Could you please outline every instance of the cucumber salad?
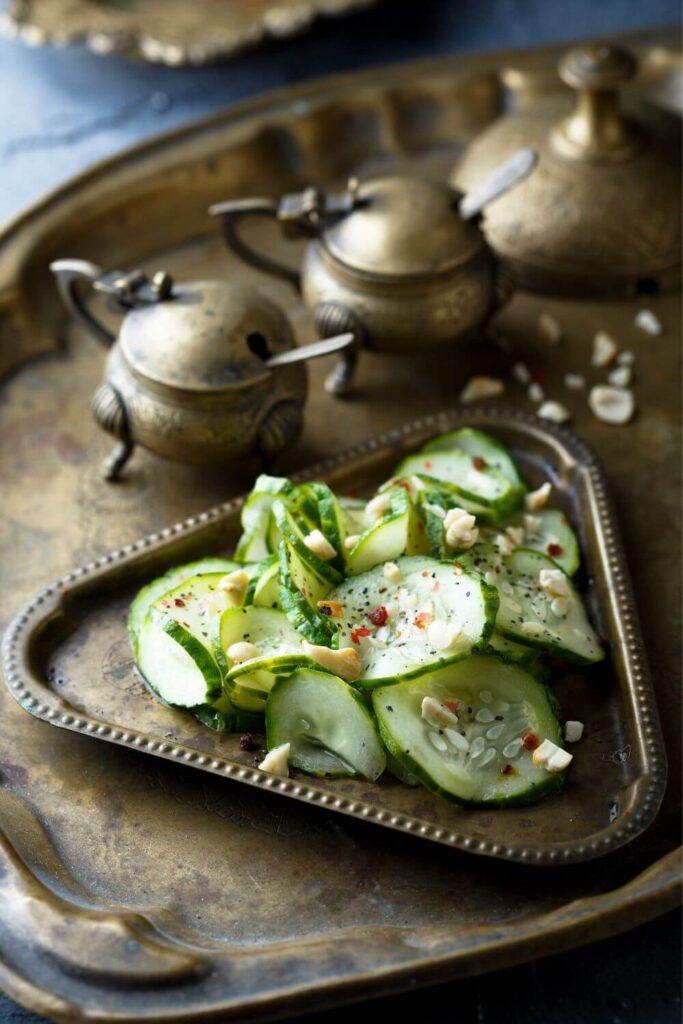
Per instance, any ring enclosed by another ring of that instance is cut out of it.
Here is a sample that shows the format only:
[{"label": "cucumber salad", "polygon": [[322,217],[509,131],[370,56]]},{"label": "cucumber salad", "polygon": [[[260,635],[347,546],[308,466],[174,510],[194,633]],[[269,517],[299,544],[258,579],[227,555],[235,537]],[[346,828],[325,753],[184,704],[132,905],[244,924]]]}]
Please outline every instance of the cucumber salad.
[{"label": "cucumber salad", "polygon": [[475,429],[460,429],[437,438],[406,459],[368,501],[335,494],[326,484],[260,475],[241,512],[243,532],[233,559],[209,558],[172,569],[140,590],[130,608],[128,626],[138,671],[166,704],[186,709],[210,729],[240,733],[244,750],[262,745],[252,735],[266,736],[261,769],[287,776],[291,768],[317,776],[356,776],[375,781],[386,771],[407,785],[419,785],[459,803],[494,806],[529,804],[560,788],[572,758],[563,745],[581,738],[581,722],[564,722],[551,686],[551,666],[559,658],[586,665],[602,660],[604,649],[589,620],[574,577],[579,567],[579,545],[565,514],[552,506],[551,483],[529,491],[508,451],[497,440]]}]

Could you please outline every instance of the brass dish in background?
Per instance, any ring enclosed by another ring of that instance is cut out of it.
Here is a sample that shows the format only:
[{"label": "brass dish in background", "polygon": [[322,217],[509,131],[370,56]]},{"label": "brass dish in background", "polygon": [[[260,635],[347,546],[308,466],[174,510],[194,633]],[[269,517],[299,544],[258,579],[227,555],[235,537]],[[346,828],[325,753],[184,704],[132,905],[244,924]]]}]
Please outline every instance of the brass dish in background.
[{"label": "brass dish in background", "polygon": [[[404,456],[415,451],[431,436],[468,425],[490,432],[512,452],[530,488],[552,479],[554,500],[579,530],[584,572],[590,583],[585,599],[594,624],[609,646],[610,658],[589,670],[563,667],[553,669],[553,687],[566,715],[584,722],[587,731],[565,789],[557,796],[530,807],[494,810],[458,806],[419,787],[408,787],[387,777],[374,785],[362,779],[316,779],[296,771],[286,780],[254,768],[260,758],[239,749],[239,736],[209,731],[189,715],[161,704],[141,688],[126,645],[125,615],[136,589],[176,564],[207,556],[230,555],[240,532],[240,498],[106,555],[88,567],[74,569],[31,600],[11,623],[3,642],[3,672],[13,696],[26,711],[55,725],[184,763],[293,798],[474,853],[532,864],[572,864],[595,858],[628,843],[651,824],[661,802],[666,778],[666,761],[654,697],[622,547],[603,472],[587,449],[571,433],[541,424],[529,416],[462,409],[428,417],[356,446],[294,476],[295,480],[324,479],[339,493],[371,495]],[[116,675],[117,687],[104,686],[100,666],[106,654]],[[614,737],[619,737],[616,750],[629,749],[629,759],[615,758]]]},{"label": "brass dish in background", "polygon": [[[311,399],[301,445],[280,466],[288,472],[450,404],[473,368],[507,379],[506,406],[532,408],[508,374],[513,360],[521,359],[543,376],[547,394],[564,399],[574,410],[573,428],[597,451],[607,471],[629,559],[671,767],[665,800],[652,826],[628,846],[589,863],[545,870],[461,853],[222,778],[45,723],[28,714],[0,687],[0,746],[11,754],[0,769],[0,984],[19,1001],[56,1020],[86,1019],[96,1005],[99,1020],[273,1017],[498,968],[603,938],[644,922],[680,901],[679,596],[672,567],[679,564],[680,296],[672,292],[646,300],[665,327],[655,340],[632,326],[640,302],[550,300],[519,293],[496,320],[508,353],[482,344],[475,354],[428,361],[383,361],[369,352],[359,369],[357,393],[345,412],[322,393],[323,365],[312,365]],[[101,354],[59,304],[47,263],[69,251],[110,266],[166,267],[176,277],[221,277],[262,286],[286,308],[300,340],[313,340],[313,326],[292,291],[230,261],[205,210],[213,201],[256,192],[273,197],[313,180],[337,188],[352,172],[423,171],[443,180],[459,153],[508,104],[533,106],[548,87],[557,88],[558,47],[520,53],[483,55],[384,68],[281,90],[137,147],[92,169],[35,205],[0,233],[0,472],[5,510],[0,527],[3,620],[49,580],[249,488],[255,467],[237,465],[228,475],[164,462],[141,450],[118,486],[101,481],[99,464],[109,444],[91,419],[87,403],[101,376]],[[566,371],[605,376],[589,367],[592,333],[604,327],[636,354],[638,416],[626,429],[602,426],[562,384]],[[629,86],[630,102],[648,104],[676,79],[676,58],[665,32],[630,40],[649,73]],[[105,652],[99,667],[103,689],[120,687],[126,642]],[[564,341],[552,350],[536,341],[537,317],[550,311],[563,326]],[[643,530],[643,500],[656,496],[657,530]],[[631,753],[614,736],[612,754],[626,763]],[[272,255],[287,259],[284,243]]]},{"label": "brass dish in background", "polygon": [[185,0],[103,0],[11,0],[0,20],[0,27],[7,36],[18,37],[33,45],[46,43],[65,44],[83,41],[92,51],[102,54],[115,52],[153,62],[176,66],[185,64],[200,65],[232,56],[244,48],[253,46],[269,38],[287,37],[302,32],[318,16],[339,15],[358,7],[369,6],[375,0],[210,0],[194,4]]},{"label": "brass dish in background", "polygon": [[536,148],[540,159],[533,173],[514,190],[498,199],[483,212],[483,231],[496,253],[511,267],[521,287],[553,294],[582,295],[638,295],[681,285],[681,172],[679,119],[672,116],[668,125],[651,116],[635,116],[621,107],[622,89],[637,73],[637,62],[627,50],[602,43],[570,49],[559,62],[559,78],[575,92],[575,109],[569,113],[550,101],[507,113],[475,139],[452,174],[453,185],[468,190],[522,144]]}]

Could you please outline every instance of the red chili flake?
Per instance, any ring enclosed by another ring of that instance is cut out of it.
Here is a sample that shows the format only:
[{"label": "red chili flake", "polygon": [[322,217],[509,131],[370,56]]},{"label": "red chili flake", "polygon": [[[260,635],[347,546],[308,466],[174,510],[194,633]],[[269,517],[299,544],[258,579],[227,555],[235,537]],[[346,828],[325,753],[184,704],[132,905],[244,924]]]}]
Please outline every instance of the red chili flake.
[{"label": "red chili flake", "polygon": [[426,578],[430,575],[429,571],[423,571],[420,575],[424,578]]},{"label": "red chili flake", "polygon": [[439,590],[441,586],[441,583],[437,580],[438,581],[434,581],[430,589],[433,593]]},{"label": "red chili flake", "polygon": [[563,547],[556,543],[550,543],[547,547],[547,551],[548,555],[552,558],[556,558],[562,555],[564,551]]},{"label": "red chili flake", "polygon": [[173,599],[173,604],[177,607],[185,607],[186,602],[182,599],[177,597]]},{"label": "red chili flake", "polygon": [[416,627],[420,629],[424,629],[433,619],[433,614],[428,612],[420,612],[414,617],[413,623]]},{"label": "red chili flake", "polygon": [[432,468],[432,462],[428,460],[425,460],[423,464],[424,468],[428,470]]},{"label": "red chili flake", "polygon": [[388,617],[388,613],[386,607],[382,605],[372,610],[368,614],[368,616],[375,626],[380,627],[386,624]]},{"label": "red chili flake", "polygon": [[621,816],[623,817],[627,817],[631,816],[631,811],[629,810],[624,810]]},{"label": "red chili flake", "polygon": [[449,711],[455,712],[460,708],[460,702],[456,700],[452,701],[443,701],[444,705]]},{"label": "red chili flake", "polygon": [[363,637],[371,636],[373,632],[369,628],[362,626],[356,628],[351,634],[351,639],[353,643],[358,645],[360,643],[360,639]]},{"label": "red chili flake", "polygon": [[511,764],[507,764],[502,767],[500,774],[504,776],[508,776],[516,774],[515,768]]},{"label": "red chili flake", "polygon": [[480,456],[474,456],[472,460],[474,466],[476,470],[482,471],[487,468],[487,464],[484,458]]},{"label": "red chili flake", "polygon": [[241,750],[248,751],[255,749],[255,745],[253,737],[250,733],[245,733],[240,736],[239,742],[239,746]]},{"label": "red chili flake", "polygon": [[528,730],[523,732],[521,736],[522,746],[523,750],[532,751],[539,747],[540,743],[539,737],[534,733]]}]

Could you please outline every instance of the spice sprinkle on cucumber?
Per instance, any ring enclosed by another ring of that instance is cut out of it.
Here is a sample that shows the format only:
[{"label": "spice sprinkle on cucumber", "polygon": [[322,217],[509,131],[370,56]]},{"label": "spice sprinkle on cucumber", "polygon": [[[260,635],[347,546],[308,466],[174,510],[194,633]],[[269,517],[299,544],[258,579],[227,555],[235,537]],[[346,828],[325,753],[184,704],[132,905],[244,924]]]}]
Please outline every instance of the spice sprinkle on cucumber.
[{"label": "spice sprinkle on cucumber", "polygon": [[[335,493],[323,482],[296,484],[286,478],[260,475],[242,509],[242,534],[232,559],[210,557],[174,568],[144,585],[131,604],[127,626],[139,673],[164,703],[190,712],[202,725],[221,732],[243,732],[242,749],[253,749],[252,733],[263,737],[268,752],[259,765],[266,772],[287,775],[291,769],[319,776],[354,776],[393,785],[419,785],[458,803],[491,807],[530,804],[560,789],[573,756],[564,749],[562,722],[548,657],[589,665],[605,657],[574,578],[580,567],[579,542],[564,512],[550,505],[551,482],[529,491],[511,453],[497,439],[469,427],[441,435],[401,461],[392,476],[366,500]],[[568,741],[581,736],[583,725],[573,720],[565,733]]]}]

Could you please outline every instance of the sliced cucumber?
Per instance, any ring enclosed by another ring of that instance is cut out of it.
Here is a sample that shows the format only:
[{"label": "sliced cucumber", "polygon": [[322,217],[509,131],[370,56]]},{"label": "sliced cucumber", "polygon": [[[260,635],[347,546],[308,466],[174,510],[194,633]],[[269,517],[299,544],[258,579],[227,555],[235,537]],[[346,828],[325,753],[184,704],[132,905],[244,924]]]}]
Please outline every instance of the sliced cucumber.
[{"label": "sliced cucumber", "polygon": [[330,488],[325,483],[312,483],[308,485],[316,504],[316,518],[321,531],[335,550],[335,557],[328,562],[343,575],[344,571],[344,543],[346,536],[346,529],[342,510],[338,500]]},{"label": "sliced cucumber", "polygon": [[235,551],[235,559],[242,563],[251,561],[260,562],[277,549],[277,538],[273,537],[271,529],[271,508],[276,497],[293,493],[294,486],[287,478],[269,476],[263,473],[257,479],[251,493],[244,503],[241,513],[241,522],[243,533]]},{"label": "sliced cucumber", "polygon": [[150,582],[139,591],[131,604],[127,624],[131,644],[135,651],[138,633],[150,609],[157,599],[170,590],[191,577],[208,573],[217,573],[226,574],[239,567],[236,562],[222,558],[207,558],[172,568],[163,575]]},{"label": "sliced cucumber", "polygon": [[273,608],[279,608],[279,559],[277,554],[272,554],[256,567],[247,589],[244,605],[255,605]]},{"label": "sliced cucumber", "polygon": [[[361,535],[358,541],[346,558],[346,573],[351,576],[365,572],[378,564],[395,560],[402,555],[416,553],[420,542],[418,530],[419,519],[408,494],[403,488],[397,487],[391,495],[392,509]],[[424,548],[426,554],[427,544]]]},{"label": "sliced cucumber", "polygon": [[272,514],[283,539],[291,550],[296,553],[300,562],[323,583],[327,581],[328,585],[334,585],[342,579],[342,574],[329,561],[325,561],[316,556],[305,543],[305,533],[300,519],[296,517],[283,501],[276,500],[273,506]]},{"label": "sliced cucumber", "polygon": [[475,459],[482,459],[486,465],[492,467],[524,491],[526,488],[515,463],[507,449],[494,438],[487,433],[471,428],[462,428],[445,434],[436,438],[423,447],[422,452],[429,453],[459,449]]},{"label": "sliced cucumber", "polygon": [[462,564],[481,573],[497,587],[500,601],[496,624],[497,631],[516,642],[584,664],[600,661],[604,658],[604,650],[588,619],[580,596],[569,578],[565,576],[569,595],[567,614],[556,614],[552,607],[553,598],[540,587],[539,574],[543,569],[562,571],[553,560],[539,552],[520,548],[504,558],[489,544],[479,544],[458,558]]},{"label": "sliced cucumber", "polygon": [[326,581],[320,580],[303,561],[296,550],[283,541],[280,547],[280,578],[279,601],[290,622],[306,639],[315,644],[330,646],[337,629],[327,616],[318,612],[318,603],[326,598],[331,585]]},{"label": "sliced cucumber", "polygon": [[261,733],[265,731],[265,723],[263,715],[241,711],[232,704],[226,694],[222,694],[213,704],[200,705],[191,709],[192,713],[202,724],[215,731],[222,732],[252,732]]},{"label": "sliced cucumber", "polygon": [[494,654],[504,659],[518,664],[522,667],[530,670],[538,661],[540,657],[540,651],[532,649],[527,646],[511,640],[494,630],[486,646],[481,653]]},{"label": "sliced cucumber", "polygon": [[404,556],[396,562],[401,575],[399,580],[388,580],[382,565],[366,573],[348,579],[328,595],[328,600],[339,602],[343,608],[343,616],[337,620],[339,648],[355,646],[362,660],[362,674],[356,685],[365,688],[388,685],[425,672],[435,666],[457,660],[468,654],[475,645],[486,643],[492,631],[498,603],[495,589],[488,586],[477,573],[468,574],[451,562],[438,561],[425,556]]},{"label": "sliced cucumber", "polygon": [[290,762],[294,767],[318,776],[361,776],[371,780],[376,780],[386,767],[385,755],[372,715],[360,697],[347,683],[335,676],[320,671],[304,669],[278,680],[268,698],[266,706],[267,743],[270,750],[284,743],[290,743]]},{"label": "sliced cucumber", "polygon": [[[240,680],[239,685],[265,693],[269,691],[277,675],[303,664],[313,665],[312,659],[303,653],[304,639],[299,631],[292,626],[286,615],[282,611],[252,605],[244,608],[230,609],[223,613],[220,628],[220,639],[222,648],[229,665],[228,680]],[[259,650],[258,655],[247,661],[236,663],[231,662],[229,653],[231,646],[245,640]],[[248,683],[243,677],[249,676],[259,672],[258,685]]]},{"label": "sliced cucumber", "polygon": [[450,484],[458,488],[463,497],[478,504],[493,508],[500,512],[511,512],[519,505],[522,492],[519,486],[494,468],[490,466],[484,469],[479,469],[470,455],[458,449],[428,453],[421,452],[408,457],[402,461],[395,471],[395,476],[425,475]]},{"label": "sliced cucumber", "polygon": [[346,535],[360,535],[366,530],[369,524],[367,515],[365,510],[366,504],[362,499],[353,498],[346,496],[339,496],[338,500],[343,518],[345,531]]},{"label": "sliced cucumber", "polygon": [[172,620],[162,623],[147,618],[138,632],[137,655],[137,664],[140,674],[167,704],[190,708],[210,703],[222,693],[222,674],[214,657],[206,647],[189,632]]},{"label": "sliced cucumber", "polygon": [[[526,749],[521,736],[529,732],[540,741],[547,739],[561,747],[561,735],[554,702],[545,686],[521,668],[492,657],[475,655],[438,671],[373,693],[373,703],[382,738],[390,754],[432,791],[455,801],[483,805],[523,805],[532,803],[561,787],[564,774],[550,772],[533,764],[531,751]],[[457,724],[446,727],[432,724],[422,716],[422,701],[430,696],[457,715]]]},{"label": "sliced cucumber", "polygon": [[223,612],[230,606],[227,594],[219,586],[224,573],[210,573],[188,579],[163,595],[152,606],[149,617],[164,627],[169,623],[175,623],[177,627],[192,636],[207,649],[222,670],[227,667],[220,643],[220,623]]},{"label": "sliced cucumber", "polygon": [[[578,540],[564,513],[560,509],[547,508],[534,514],[539,521],[539,528],[532,530],[526,529],[523,546],[528,549],[539,551],[555,561],[568,575],[574,575],[581,564]],[[517,518],[511,525],[523,525],[524,521]]]}]

